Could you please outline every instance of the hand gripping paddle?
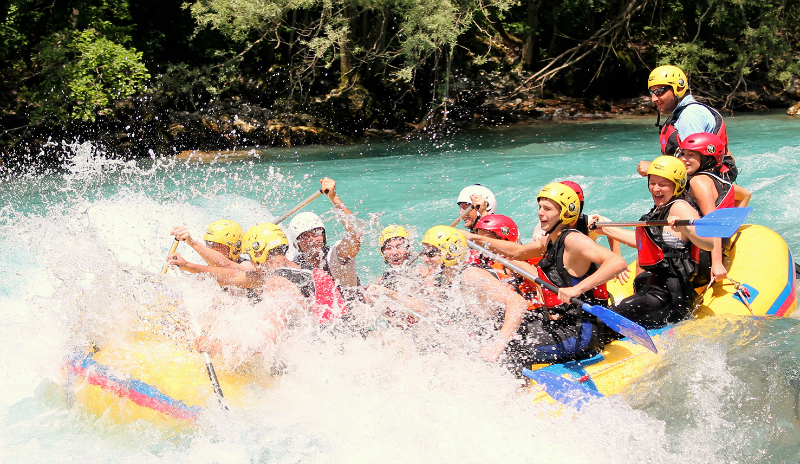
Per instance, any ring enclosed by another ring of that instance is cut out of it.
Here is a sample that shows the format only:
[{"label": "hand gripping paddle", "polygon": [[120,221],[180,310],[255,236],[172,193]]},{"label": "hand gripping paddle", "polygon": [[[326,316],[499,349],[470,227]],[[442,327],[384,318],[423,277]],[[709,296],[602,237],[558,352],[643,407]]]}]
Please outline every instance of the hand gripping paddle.
[{"label": "hand gripping paddle", "polygon": [[[676,225],[684,225],[694,226],[697,235],[703,237],[715,237],[728,238],[734,235],[752,210],[752,207],[741,207],[737,208],[726,208],[718,209],[703,217],[698,219],[676,221]],[[635,227],[652,226],[668,226],[667,220],[653,220],[651,221],[617,222],[599,222],[594,225],[595,227],[606,226],[631,226]]]},{"label": "hand gripping paddle", "polygon": [[[640,325],[620,315],[609,309],[599,305],[589,305],[576,298],[572,298],[572,303],[580,305],[583,310],[595,316],[610,328],[626,337],[643,346],[654,353],[658,353],[652,339],[644,328]],[[525,270],[515,265],[508,260],[494,253],[493,253],[471,241],[468,241],[469,246],[532,281],[557,294],[559,289],[555,286],[539,278],[534,276]]]}]

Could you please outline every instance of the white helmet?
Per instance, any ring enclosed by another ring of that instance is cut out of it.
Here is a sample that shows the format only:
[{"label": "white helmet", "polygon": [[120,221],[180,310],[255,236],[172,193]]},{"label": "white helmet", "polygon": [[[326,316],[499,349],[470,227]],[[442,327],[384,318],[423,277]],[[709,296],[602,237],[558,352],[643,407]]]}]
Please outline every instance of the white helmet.
[{"label": "white helmet", "polygon": [[326,229],[320,217],[316,214],[312,212],[303,212],[296,215],[290,222],[287,229],[288,235],[292,245],[298,252],[301,252],[297,242],[297,237],[303,233],[318,228]]},{"label": "white helmet", "polygon": [[471,195],[478,195],[483,197],[487,203],[487,214],[495,214],[496,212],[497,203],[494,194],[487,188],[479,184],[475,184],[464,188],[460,193],[457,199],[457,203],[465,203],[472,204]]}]

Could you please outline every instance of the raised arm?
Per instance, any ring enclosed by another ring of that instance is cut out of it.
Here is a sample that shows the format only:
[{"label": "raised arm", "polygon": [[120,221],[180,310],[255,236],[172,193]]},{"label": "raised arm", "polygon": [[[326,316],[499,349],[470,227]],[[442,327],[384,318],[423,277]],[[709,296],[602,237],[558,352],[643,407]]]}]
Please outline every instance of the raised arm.
[{"label": "raised arm", "polygon": [[359,229],[353,213],[347,208],[339,197],[336,192],[336,181],[326,177],[321,180],[321,190],[330,200],[334,207],[338,210],[340,219],[345,231],[345,235],[337,245],[337,252],[340,258],[344,260],[354,259],[360,250],[362,238],[362,233]]}]

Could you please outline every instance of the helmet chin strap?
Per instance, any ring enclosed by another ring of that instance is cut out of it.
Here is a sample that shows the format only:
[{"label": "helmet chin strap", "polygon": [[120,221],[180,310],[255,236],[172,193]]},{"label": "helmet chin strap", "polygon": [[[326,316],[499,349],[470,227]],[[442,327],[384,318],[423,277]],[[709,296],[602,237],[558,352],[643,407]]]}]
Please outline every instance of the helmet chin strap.
[{"label": "helmet chin strap", "polygon": [[654,125],[660,130],[662,127],[662,125],[660,123],[660,110],[657,109],[657,121]]}]

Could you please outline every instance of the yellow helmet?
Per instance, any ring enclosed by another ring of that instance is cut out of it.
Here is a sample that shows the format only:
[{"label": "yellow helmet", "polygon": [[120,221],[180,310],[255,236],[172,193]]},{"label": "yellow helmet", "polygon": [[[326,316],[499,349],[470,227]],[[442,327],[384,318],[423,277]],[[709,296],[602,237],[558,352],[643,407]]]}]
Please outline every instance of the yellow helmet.
[{"label": "yellow helmet", "polygon": [[253,262],[257,264],[263,264],[266,260],[270,251],[279,247],[284,247],[283,252],[284,254],[288,248],[289,242],[287,236],[277,225],[270,223],[262,223],[250,228],[244,235],[242,241],[242,252],[248,254]]},{"label": "yellow helmet", "polygon": [[657,85],[670,85],[673,89],[674,93],[679,99],[684,96],[688,88],[688,81],[685,73],[679,67],[668,65],[656,67],[650,74],[648,80],[648,88]]},{"label": "yellow helmet", "polygon": [[241,244],[243,229],[234,221],[224,219],[215,221],[208,225],[207,229],[203,238],[205,241],[209,241],[225,245],[229,247],[229,258],[232,260],[238,260],[241,249]]},{"label": "yellow helmet", "polygon": [[396,238],[404,238],[408,243],[409,234],[405,228],[401,226],[394,225],[390,225],[383,229],[378,238],[379,244],[379,250],[383,256],[384,246],[388,240]]},{"label": "yellow helmet", "polygon": [[401,226],[394,225],[390,225],[383,229],[378,238],[379,242],[379,246],[382,250],[384,245],[387,240],[394,238],[402,238],[409,239],[409,234],[405,228]]},{"label": "yellow helmet", "polygon": [[544,186],[537,196],[537,201],[541,198],[546,198],[552,200],[561,206],[560,220],[562,224],[567,224],[577,219],[580,213],[580,200],[578,195],[573,189],[566,185],[561,183],[551,183]]},{"label": "yellow helmet", "polygon": [[421,243],[438,248],[440,250],[442,263],[445,267],[449,267],[459,263],[465,259],[468,252],[468,246],[467,241],[463,234],[453,227],[439,225],[433,227],[426,232]]},{"label": "yellow helmet", "polygon": [[673,156],[660,156],[653,160],[647,171],[647,175],[657,175],[669,179],[675,183],[675,188],[673,194],[674,197],[678,197],[685,189],[687,182],[687,171],[684,163]]}]

